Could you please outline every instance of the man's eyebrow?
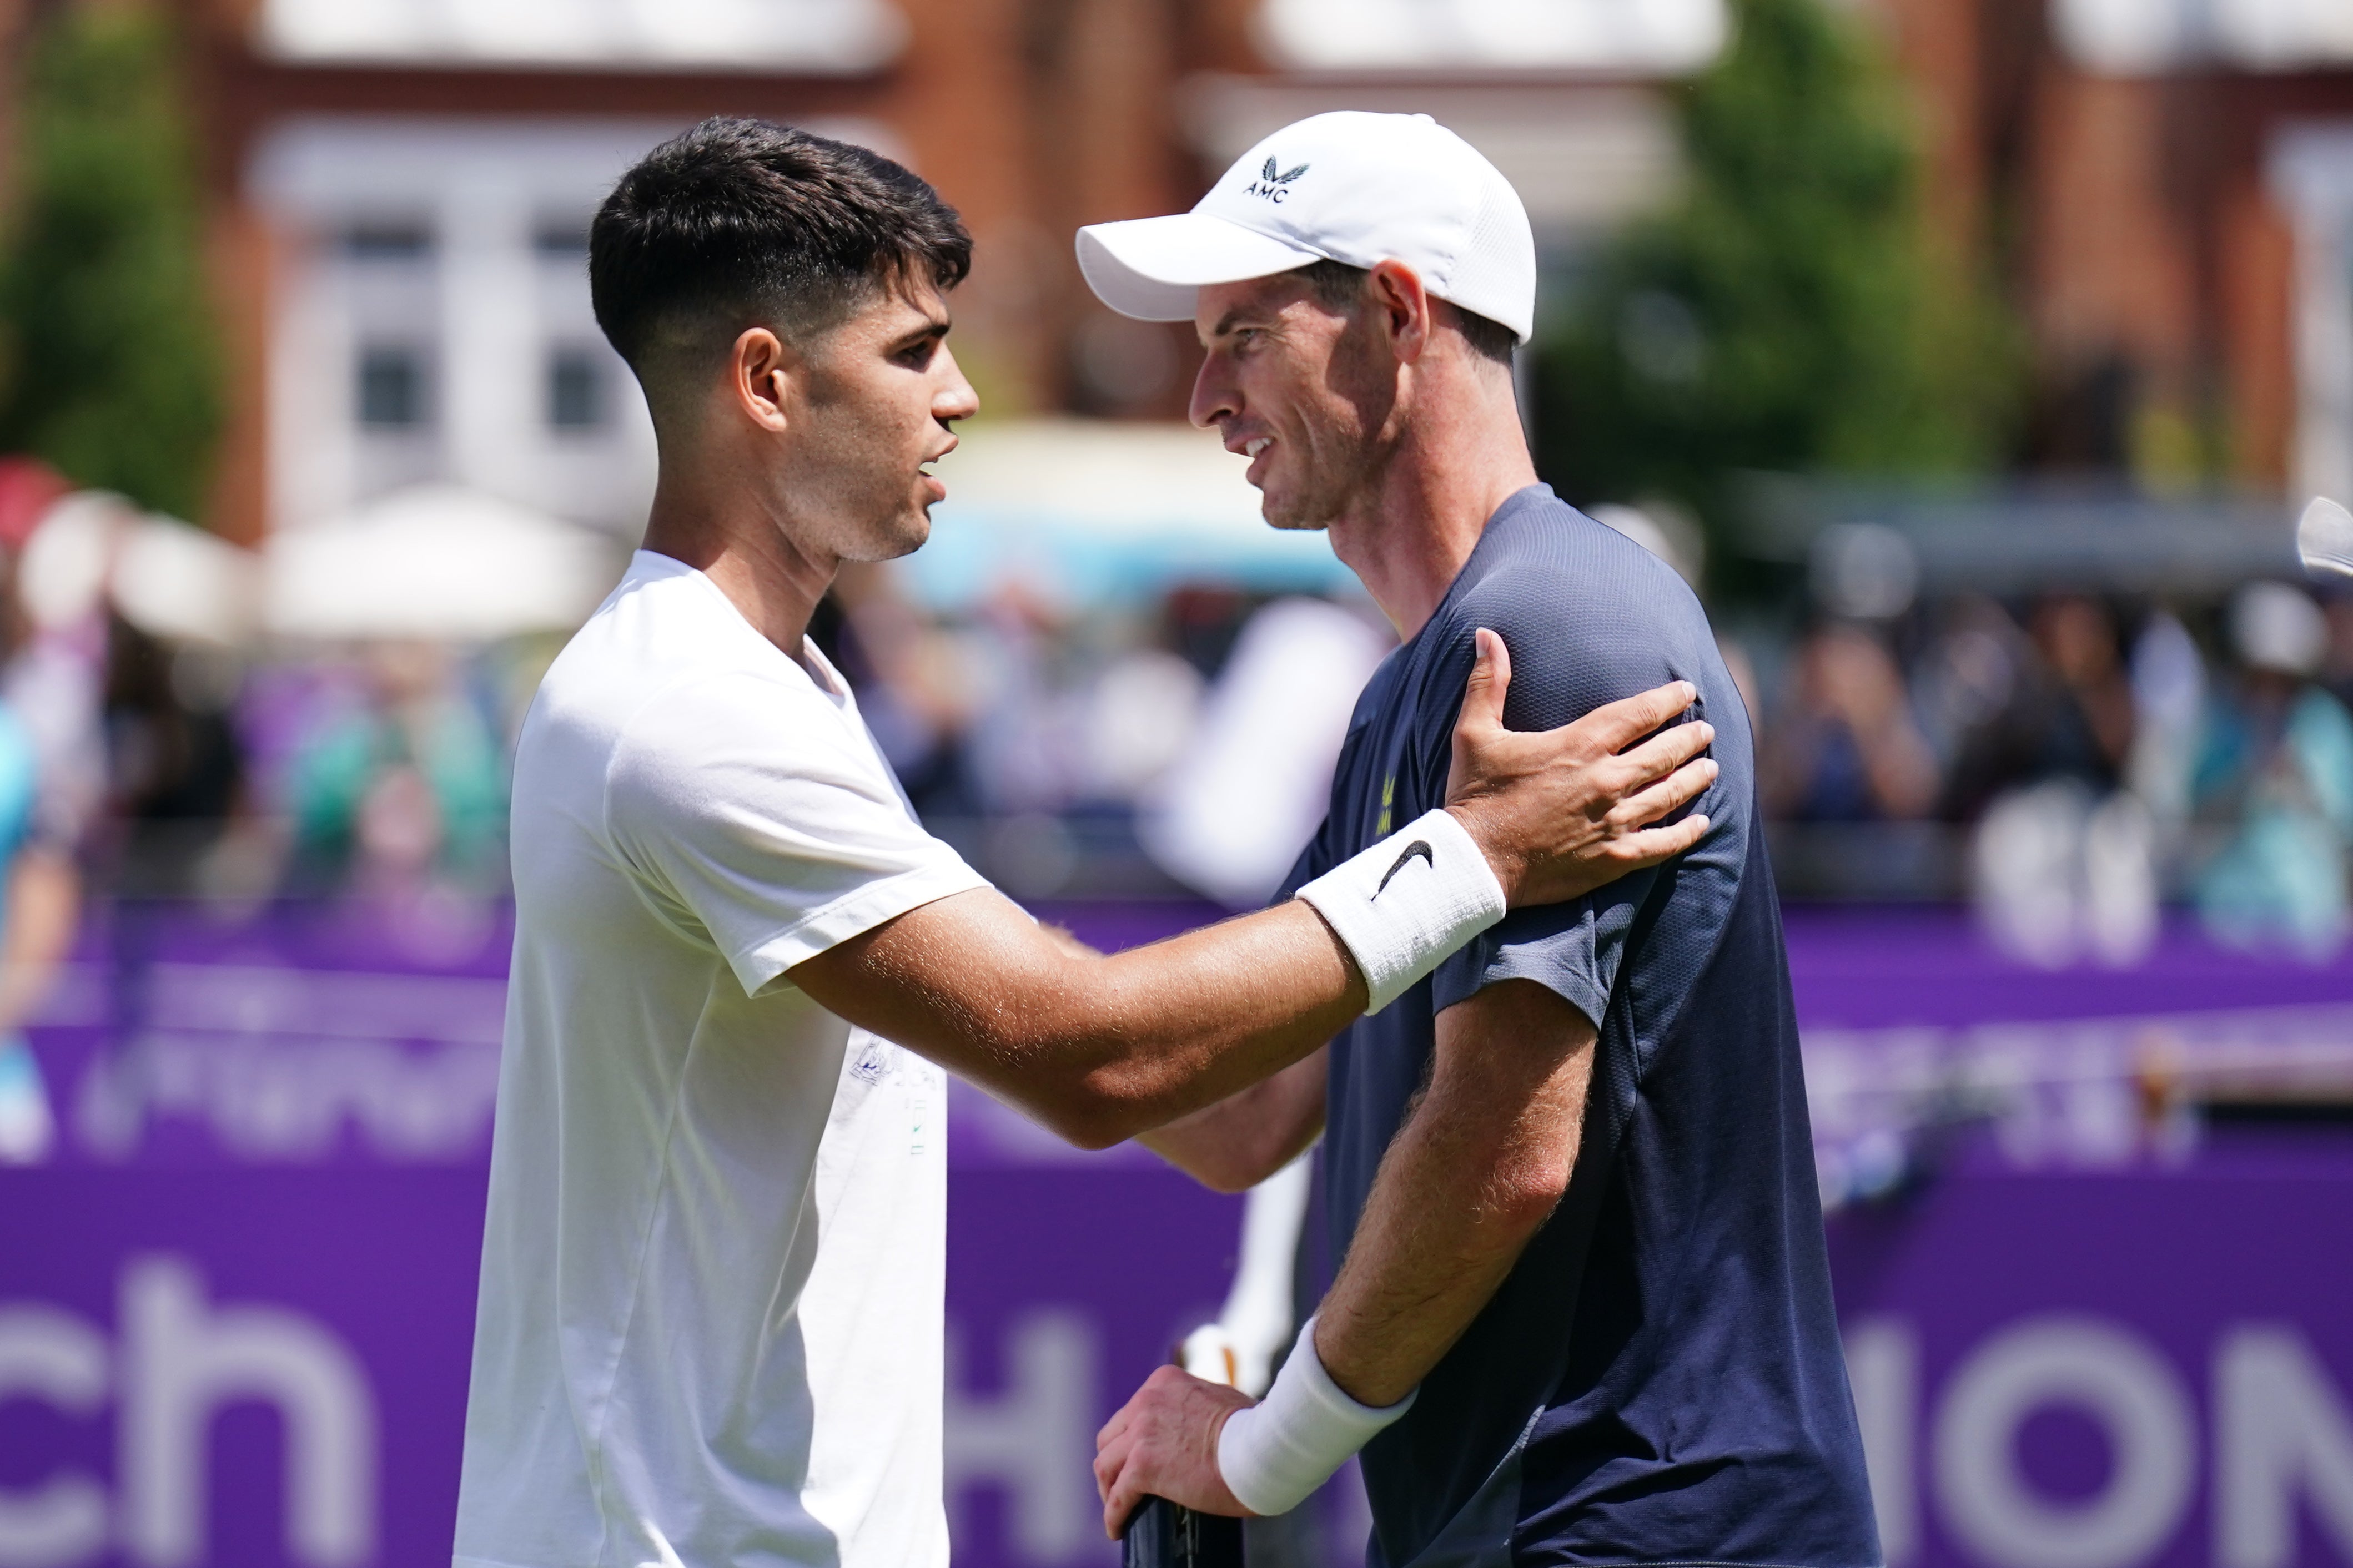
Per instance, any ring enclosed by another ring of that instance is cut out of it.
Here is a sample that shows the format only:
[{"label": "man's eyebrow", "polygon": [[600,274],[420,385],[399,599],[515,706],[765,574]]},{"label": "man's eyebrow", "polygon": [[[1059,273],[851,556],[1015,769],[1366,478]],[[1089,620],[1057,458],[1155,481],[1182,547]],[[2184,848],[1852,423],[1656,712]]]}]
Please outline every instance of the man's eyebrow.
[{"label": "man's eyebrow", "polygon": [[1208,334],[1212,339],[1222,337],[1229,333],[1245,313],[1240,306],[1228,310]]},{"label": "man's eyebrow", "polygon": [[895,347],[908,347],[925,340],[936,341],[945,338],[952,330],[952,321],[944,316],[928,318],[922,327],[910,329],[895,340]]}]

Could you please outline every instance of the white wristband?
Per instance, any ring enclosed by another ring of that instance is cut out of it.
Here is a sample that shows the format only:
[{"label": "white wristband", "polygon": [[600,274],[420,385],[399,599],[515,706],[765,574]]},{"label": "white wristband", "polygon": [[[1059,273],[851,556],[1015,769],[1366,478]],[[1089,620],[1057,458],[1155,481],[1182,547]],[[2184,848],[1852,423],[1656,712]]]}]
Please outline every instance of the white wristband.
[{"label": "white wristband", "polygon": [[1416,1396],[1411,1393],[1392,1406],[1376,1409],[1358,1403],[1334,1384],[1314,1349],[1314,1318],[1310,1317],[1264,1401],[1229,1415],[1219,1433],[1217,1458],[1219,1473],[1237,1500],[1257,1516],[1272,1516],[1292,1511],[1368,1440],[1406,1413]]},{"label": "white wristband", "polygon": [[1454,817],[1437,809],[1300,888],[1297,894],[1322,915],[1356,962],[1369,992],[1366,1013],[1377,1013],[1505,912],[1504,892],[1474,840]]}]

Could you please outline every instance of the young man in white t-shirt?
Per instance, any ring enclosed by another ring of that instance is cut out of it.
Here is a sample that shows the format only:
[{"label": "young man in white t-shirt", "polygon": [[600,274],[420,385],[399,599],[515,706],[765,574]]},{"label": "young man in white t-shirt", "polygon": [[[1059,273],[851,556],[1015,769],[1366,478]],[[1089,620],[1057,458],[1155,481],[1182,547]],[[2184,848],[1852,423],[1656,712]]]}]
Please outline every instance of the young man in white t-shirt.
[{"label": "young man in white t-shirt", "polygon": [[1691,694],[1666,687],[1557,732],[1512,735],[1499,722],[1508,663],[1492,638],[1464,705],[1451,803],[1276,909],[1107,959],[1042,930],[917,824],[844,683],[804,634],[840,561],[892,559],[921,545],[942,486],[925,471],[976,403],[945,348],[945,293],[965,273],[970,245],[954,214],[914,175],[867,151],[754,121],[710,121],[658,150],[622,180],[591,229],[591,280],[599,322],[644,384],[660,443],[661,470],[643,552],[545,678],[517,748],[512,840],[517,921],[456,1548],[461,1568],[813,1563],[833,1568],[940,1568],[948,1554],[941,1489],[944,1068],[961,1073],[1079,1143],[1101,1147],[1203,1107],[1297,1060],[1516,904],[1565,899],[1695,843],[1704,819],[1646,828],[1705,786],[1704,724],[1664,729]]}]

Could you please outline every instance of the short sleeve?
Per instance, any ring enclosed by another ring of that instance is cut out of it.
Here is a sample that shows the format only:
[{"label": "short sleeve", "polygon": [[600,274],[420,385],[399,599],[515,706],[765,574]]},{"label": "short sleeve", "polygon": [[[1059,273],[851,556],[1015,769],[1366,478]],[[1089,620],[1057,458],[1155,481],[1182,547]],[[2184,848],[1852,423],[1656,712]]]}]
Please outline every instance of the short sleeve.
[{"label": "short sleeve", "polygon": [[635,719],[615,752],[607,782],[605,827],[615,847],[661,898],[702,927],[749,994],[794,965],[922,904],[988,884],[948,846],[923,831],[906,810],[894,781],[849,716],[815,690],[749,676],[719,679],[667,694]]},{"label": "short sleeve", "polygon": [[1636,916],[1657,878],[1655,869],[1631,874],[1572,902],[1516,910],[1442,963],[1433,976],[1433,1011],[1441,1011],[1493,984],[1515,978],[1536,982],[1577,1007],[1599,1030],[1602,1027]]},{"label": "short sleeve", "polygon": [[[1472,628],[1489,626],[1504,637],[1514,671],[1506,701],[1505,723],[1514,730],[1544,730],[1571,721],[1600,706],[1681,677],[1699,684],[1695,656],[1661,630],[1664,616],[1640,611],[1656,599],[1631,582],[1614,593],[1594,593],[1592,584],[1548,584],[1542,572],[1493,578],[1461,607],[1460,649],[1451,649],[1435,678],[1458,690],[1472,666]],[[1433,1008],[1440,1011],[1502,980],[1529,979],[1556,993],[1601,1028],[1638,913],[1657,880],[1656,869],[1633,873],[1572,902],[1517,910],[1440,964],[1433,978]],[[1441,778],[1451,728],[1430,738]]]}]

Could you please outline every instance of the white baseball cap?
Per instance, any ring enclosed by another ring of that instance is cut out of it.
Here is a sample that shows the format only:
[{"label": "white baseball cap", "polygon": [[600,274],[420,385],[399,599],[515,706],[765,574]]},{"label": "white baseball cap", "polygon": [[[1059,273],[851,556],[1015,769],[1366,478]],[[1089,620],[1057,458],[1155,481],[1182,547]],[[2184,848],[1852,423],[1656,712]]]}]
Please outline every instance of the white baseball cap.
[{"label": "white baseball cap", "polygon": [[1389,258],[1411,268],[1430,293],[1511,329],[1523,343],[1532,335],[1535,272],[1534,238],[1525,207],[1510,184],[1476,149],[1428,116],[1341,110],[1314,115],[1272,133],[1243,154],[1189,213],[1082,226],[1076,238],[1079,264],[1094,292],[1114,311],[1145,321],[1191,321],[1198,287],[1267,276],[1328,259],[1366,268]]}]

